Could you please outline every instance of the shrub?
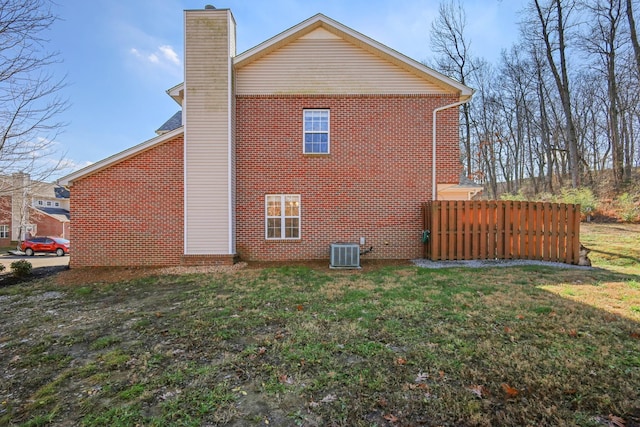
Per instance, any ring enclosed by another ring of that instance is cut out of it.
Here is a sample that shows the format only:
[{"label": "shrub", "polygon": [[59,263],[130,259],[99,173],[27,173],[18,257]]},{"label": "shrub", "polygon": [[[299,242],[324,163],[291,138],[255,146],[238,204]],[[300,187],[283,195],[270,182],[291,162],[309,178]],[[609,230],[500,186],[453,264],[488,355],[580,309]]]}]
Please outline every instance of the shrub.
[{"label": "shrub", "polygon": [[18,260],[20,261],[15,261],[11,263],[11,269],[15,277],[25,277],[30,275],[32,270],[32,265],[30,262],[23,260]]},{"label": "shrub", "polygon": [[552,203],[557,201],[557,196],[551,193],[547,192],[543,192],[536,195],[536,201],[541,202],[552,202]]},{"label": "shrub", "polygon": [[6,267],[5,268],[4,264],[0,264],[0,272],[4,271]]},{"label": "shrub", "polygon": [[565,203],[580,204],[581,213],[588,217],[596,210],[598,203],[591,189],[582,187],[584,188],[566,189],[562,189],[562,201]]},{"label": "shrub", "polygon": [[502,200],[509,201],[523,201],[528,200],[522,191],[521,189],[517,194],[509,193],[504,193],[500,195],[500,199]]},{"label": "shrub", "polygon": [[624,222],[633,222],[637,219],[640,212],[640,208],[636,205],[632,196],[628,193],[624,193],[617,198],[617,203],[619,211],[620,217]]}]

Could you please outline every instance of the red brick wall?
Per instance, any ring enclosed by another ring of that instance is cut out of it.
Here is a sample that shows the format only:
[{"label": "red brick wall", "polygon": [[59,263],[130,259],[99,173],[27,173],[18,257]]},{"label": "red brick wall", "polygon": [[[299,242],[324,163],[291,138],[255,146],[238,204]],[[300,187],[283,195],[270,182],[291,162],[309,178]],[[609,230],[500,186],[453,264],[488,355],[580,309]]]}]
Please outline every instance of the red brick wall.
[{"label": "red brick wall", "polygon": [[[431,150],[433,109],[456,101],[455,97],[415,96],[317,96],[247,97],[239,96],[236,103],[237,203],[237,251],[242,260],[329,259],[329,245],[333,242],[357,242],[361,236],[366,238],[365,247],[373,246],[374,250],[366,258],[397,259],[415,258],[422,256],[420,203],[431,199]],[[264,194],[301,194],[301,239],[297,241],[265,241]],[[458,109],[449,109],[438,114],[438,160],[437,182],[442,183],[458,183],[460,170],[458,136]],[[302,121],[304,108],[330,108],[330,155],[304,155],[302,144]]]},{"label": "red brick wall", "polygon": [[50,216],[45,214],[34,208],[31,208],[29,213],[30,217],[29,222],[37,225],[37,235],[42,236],[61,237],[66,238],[70,237],[64,235],[70,224],[65,224]]},{"label": "red brick wall", "polygon": [[7,247],[11,246],[11,220],[12,222],[11,213],[11,200],[11,196],[0,196],[0,225],[4,225],[8,226],[9,230],[9,238],[0,238],[0,247]]},{"label": "red brick wall", "polygon": [[133,157],[73,183],[71,190],[71,210],[72,217],[70,266],[146,266],[179,265],[183,250],[183,138],[180,136]]}]

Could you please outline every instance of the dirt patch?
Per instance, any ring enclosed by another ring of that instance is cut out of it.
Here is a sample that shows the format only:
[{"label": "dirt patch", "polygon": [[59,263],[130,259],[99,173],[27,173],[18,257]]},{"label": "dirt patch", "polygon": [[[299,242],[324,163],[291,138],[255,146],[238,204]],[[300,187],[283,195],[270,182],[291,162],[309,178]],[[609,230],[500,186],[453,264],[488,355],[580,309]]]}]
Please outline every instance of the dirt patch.
[{"label": "dirt patch", "polygon": [[10,286],[28,282],[58,274],[68,269],[68,266],[50,266],[48,267],[43,267],[33,268],[30,275],[23,277],[16,277],[11,271],[6,271],[0,274],[0,287]]},{"label": "dirt patch", "polygon": [[[237,263],[232,266],[169,267],[156,267],[152,268],[138,267],[123,267],[115,268],[111,267],[99,268],[60,268],[56,270],[43,271],[39,277],[59,273],[56,277],[56,282],[62,285],[74,285],[98,283],[114,283],[147,277],[162,275],[228,273],[244,269],[250,269],[255,270],[268,268],[297,267],[305,267],[320,271],[329,271],[329,260],[312,260],[310,261],[278,261],[260,262],[254,261]],[[343,270],[354,272],[360,271],[366,272],[386,267],[409,267],[413,265],[410,260],[363,260],[361,264],[361,269]]]}]

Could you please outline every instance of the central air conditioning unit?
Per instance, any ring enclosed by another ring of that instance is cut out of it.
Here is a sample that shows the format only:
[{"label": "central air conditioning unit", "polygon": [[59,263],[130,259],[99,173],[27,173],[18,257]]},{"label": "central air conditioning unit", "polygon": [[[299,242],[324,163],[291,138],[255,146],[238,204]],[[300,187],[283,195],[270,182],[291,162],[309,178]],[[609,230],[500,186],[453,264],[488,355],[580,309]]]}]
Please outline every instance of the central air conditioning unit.
[{"label": "central air conditioning unit", "polygon": [[332,243],[330,246],[330,268],[355,269],[360,268],[360,248],[358,243]]}]

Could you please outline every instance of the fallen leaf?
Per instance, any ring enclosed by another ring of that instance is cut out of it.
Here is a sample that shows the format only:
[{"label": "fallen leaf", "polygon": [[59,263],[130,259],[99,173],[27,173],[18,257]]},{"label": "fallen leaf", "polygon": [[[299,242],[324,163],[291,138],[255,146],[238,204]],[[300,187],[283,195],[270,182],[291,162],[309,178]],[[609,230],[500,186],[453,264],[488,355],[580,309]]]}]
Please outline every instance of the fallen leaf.
[{"label": "fallen leaf", "polygon": [[519,313],[516,317],[520,320],[523,320],[524,319],[524,315],[520,314]]},{"label": "fallen leaf", "polygon": [[625,427],[625,422],[622,418],[609,414],[608,418],[609,420],[609,427]]},{"label": "fallen leaf", "polygon": [[160,312],[155,312],[155,316],[158,318],[160,318],[164,315]]},{"label": "fallen leaf", "polygon": [[415,379],[414,378],[414,382],[418,383],[425,382],[428,378],[428,374],[420,372],[419,372]]},{"label": "fallen leaf", "polygon": [[259,347],[258,350],[258,354],[260,355],[264,355],[266,352],[267,351],[265,347]]},{"label": "fallen leaf", "polygon": [[507,333],[511,333],[513,330],[509,327],[505,326],[504,328],[504,332]]},{"label": "fallen leaf", "polygon": [[485,387],[481,385],[474,385],[472,386],[467,387],[467,389],[479,398],[481,398],[488,393]]},{"label": "fallen leaf", "polygon": [[439,371],[439,375],[441,380],[444,379],[445,375],[444,371],[440,370],[442,371]]},{"label": "fallen leaf", "polygon": [[280,383],[287,384],[293,384],[293,379],[289,377],[285,374],[281,375],[280,374],[279,379]]},{"label": "fallen leaf", "polygon": [[405,361],[407,360],[401,357],[399,357],[396,359],[396,363],[399,365],[405,365],[407,361]]},{"label": "fallen leaf", "polygon": [[570,329],[568,332],[568,335],[573,338],[577,337],[578,336],[578,332],[574,329]]},{"label": "fallen leaf", "polygon": [[383,416],[384,419],[392,423],[394,423],[398,422],[398,418],[392,414],[387,414]]},{"label": "fallen leaf", "polygon": [[503,383],[502,386],[503,389],[508,396],[508,397],[512,398],[516,397],[519,393],[519,391],[515,388],[512,387],[505,383]]},{"label": "fallen leaf", "polygon": [[630,335],[630,337],[636,339],[640,339],[640,333],[636,332],[631,332]]},{"label": "fallen leaf", "polygon": [[297,305],[296,309],[298,310],[296,311],[302,311],[304,310],[304,306],[302,305]]}]

